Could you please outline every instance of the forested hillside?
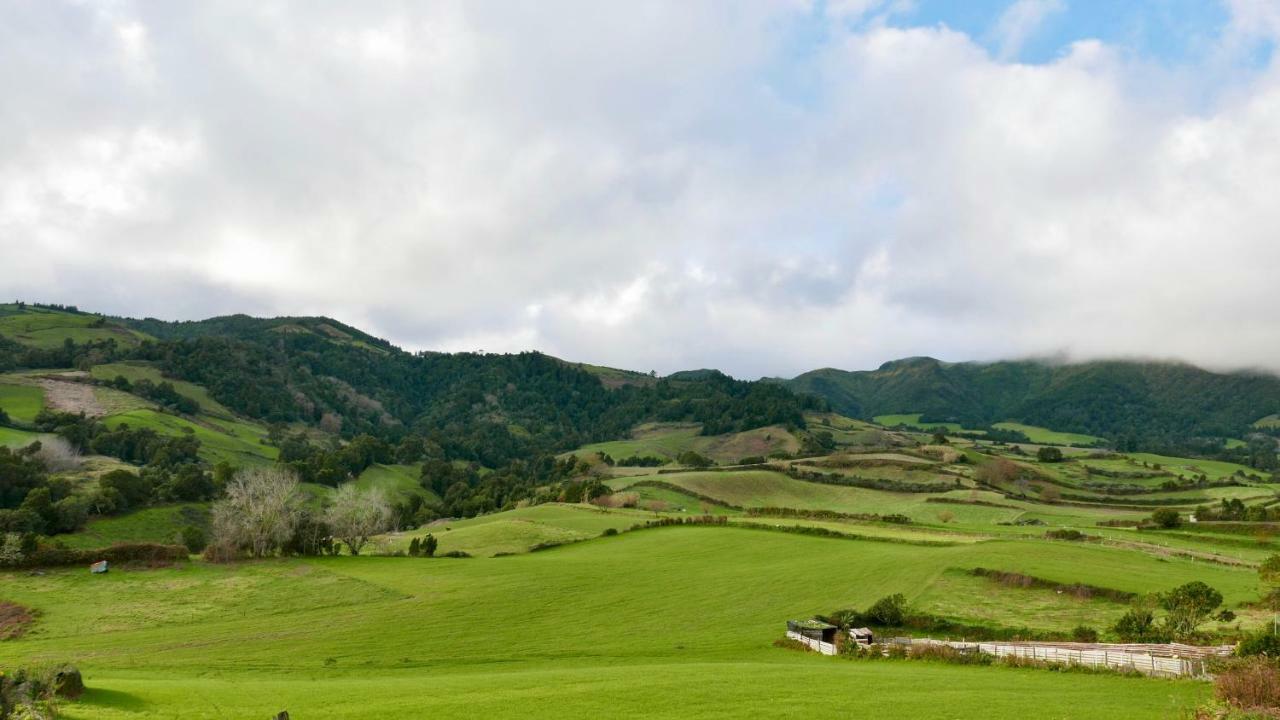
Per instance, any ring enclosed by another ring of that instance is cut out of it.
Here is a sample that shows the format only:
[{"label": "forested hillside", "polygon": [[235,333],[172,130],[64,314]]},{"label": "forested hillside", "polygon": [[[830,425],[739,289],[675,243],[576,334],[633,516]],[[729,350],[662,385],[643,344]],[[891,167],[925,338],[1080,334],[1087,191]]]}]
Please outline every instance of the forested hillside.
[{"label": "forested hillside", "polygon": [[976,427],[1007,420],[1104,437],[1126,447],[1184,445],[1198,439],[1243,437],[1257,420],[1280,410],[1280,377],[1258,373],[1215,373],[1183,364],[1114,361],[1067,364],[1030,361],[983,363],[944,363],[931,358],[911,358],[887,363],[873,371],[815,370],[786,382],[791,389],[825,398],[837,412],[864,418],[895,413],[923,413],[922,421],[957,422]]}]

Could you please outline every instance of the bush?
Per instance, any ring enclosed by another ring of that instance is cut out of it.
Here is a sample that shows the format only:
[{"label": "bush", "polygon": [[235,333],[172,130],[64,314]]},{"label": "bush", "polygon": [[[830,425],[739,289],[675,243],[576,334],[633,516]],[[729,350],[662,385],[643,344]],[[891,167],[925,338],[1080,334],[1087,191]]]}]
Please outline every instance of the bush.
[{"label": "bush", "polygon": [[1265,630],[1247,637],[1239,643],[1235,654],[1242,657],[1263,655],[1273,658],[1280,658],[1280,637],[1269,631]]},{"label": "bush", "polygon": [[1073,641],[1083,643],[1094,643],[1098,641],[1099,634],[1096,630],[1084,625],[1079,625],[1072,630],[1072,637]]},{"label": "bush", "polygon": [[1153,524],[1162,529],[1174,529],[1180,527],[1182,523],[1181,516],[1177,510],[1170,508],[1161,508],[1152,513],[1151,519]]},{"label": "bush", "polygon": [[120,543],[105,548],[89,549],[73,549],[57,547],[40,547],[28,553],[16,563],[10,563],[9,566],[26,568],[86,565],[102,560],[115,564],[135,563],[153,565],[184,561],[188,559],[188,549],[182,545],[168,545],[149,543]]},{"label": "bush", "polygon": [[1058,530],[1050,530],[1045,533],[1045,538],[1050,539],[1073,541],[1081,541],[1087,539],[1087,535],[1077,530],[1071,529],[1060,529]]},{"label": "bush", "polygon": [[1037,452],[1037,458],[1040,462],[1049,463],[1057,463],[1063,461],[1063,453],[1059,448],[1046,446],[1040,448]]},{"label": "bush", "polygon": [[618,534],[617,529],[611,527],[606,529],[602,532],[602,536],[606,537],[610,536],[614,536]]},{"label": "bush", "polygon": [[208,546],[206,535],[203,529],[194,525],[189,525],[182,528],[178,536],[179,542],[186,547],[191,554],[199,554]]},{"label": "bush", "polygon": [[1215,696],[1228,705],[1244,711],[1256,712],[1261,711],[1272,717],[1280,707],[1280,670],[1270,658],[1254,657],[1233,664],[1229,667],[1218,672],[1215,681]]},{"label": "bush", "polygon": [[906,616],[907,605],[905,596],[899,593],[881,598],[868,609],[865,615],[869,621],[880,626],[891,627],[901,626]]}]

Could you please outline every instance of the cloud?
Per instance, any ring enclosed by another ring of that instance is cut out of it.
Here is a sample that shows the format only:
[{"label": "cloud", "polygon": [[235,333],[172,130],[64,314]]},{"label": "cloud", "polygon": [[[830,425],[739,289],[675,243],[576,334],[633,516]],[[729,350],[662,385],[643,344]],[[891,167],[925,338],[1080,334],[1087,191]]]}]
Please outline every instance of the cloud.
[{"label": "cloud", "polygon": [[[805,4],[647,2],[624,13],[601,3],[560,2],[498,7],[478,3],[250,4],[19,4],[0,7],[0,79],[8,101],[0,113],[0,295],[72,303],[113,313],[187,319],[221,313],[330,314],[413,349],[544,350],[567,358],[644,370],[715,366],[743,376],[791,374],[818,366],[867,367],[904,354],[979,360],[1034,354],[1173,356],[1218,366],[1280,366],[1280,328],[1268,306],[1280,257],[1280,216],[1264,179],[1280,175],[1280,71],[1216,64],[1171,71],[1098,41],[1079,41],[1051,63],[1029,66],[994,57],[973,38],[944,28],[849,23]],[[826,24],[808,52],[797,55],[787,32],[799,19]],[[776,84],[778,64],[813,87],[803,99]],[[1258,7],[1241,2],[1233,26],[1264,26]],[[893,4],[845,3],[847,12],[875,13]]]},{"label": "cloud", "polygon": [[998,45],[1000,57],[1005,59],[1014,58],[1018,55],[1024,45],[1044,23],[1051,16],[1061,13],[1067,9],[1063,0],[1015,0],[1000,16],[992,31]]}]

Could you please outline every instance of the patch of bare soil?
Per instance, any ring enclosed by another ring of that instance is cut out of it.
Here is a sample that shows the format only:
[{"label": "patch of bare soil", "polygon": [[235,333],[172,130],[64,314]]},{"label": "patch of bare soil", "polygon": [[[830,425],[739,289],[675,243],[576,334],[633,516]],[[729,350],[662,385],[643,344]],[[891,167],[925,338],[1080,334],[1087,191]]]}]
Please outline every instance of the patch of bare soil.
[{"label": "patch of bare soil", "polygon": [[89,417],[100,417],[106,414],[105,410],[97,400],[93,386],[86,384],[56,380],[46,378],[39,381],[45,392],[45,402],[48,407],[55,410],[71,413],[83,413]]},{"label": "patch of bare soil", "polygon": [[0,601],[0,640],[15,639],[22,636],[35,621],[34,611],[18,604]]}]

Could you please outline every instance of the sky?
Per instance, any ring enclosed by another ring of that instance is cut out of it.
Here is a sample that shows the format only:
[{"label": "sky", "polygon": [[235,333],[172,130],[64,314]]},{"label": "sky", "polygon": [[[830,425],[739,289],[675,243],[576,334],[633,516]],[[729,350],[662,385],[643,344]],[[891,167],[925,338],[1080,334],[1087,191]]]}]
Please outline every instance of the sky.
[{"label": "sky", "polygon": [[740,377],[788,376],[819,367],[866,369],[898,357],[928,355],[954,361],[1028,357],[1177,359],[1210,367],[1280,369],[1280,56],[1280,0],[780,0],[457,2],[232,2],[0,0],[0,298],[72,304],[99,312],[176,320],[228,314],[332,316],[411,350],[541,351],[572,360],[647,371],[715,367]]}]

